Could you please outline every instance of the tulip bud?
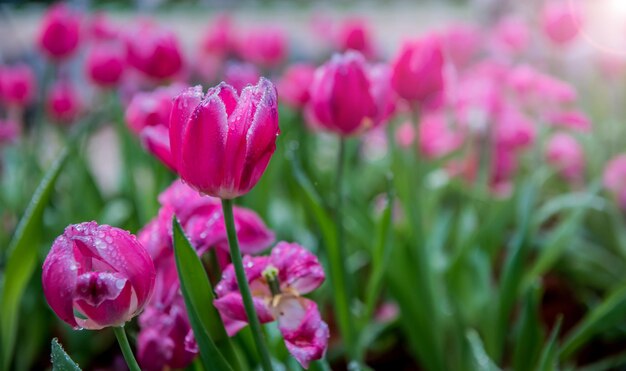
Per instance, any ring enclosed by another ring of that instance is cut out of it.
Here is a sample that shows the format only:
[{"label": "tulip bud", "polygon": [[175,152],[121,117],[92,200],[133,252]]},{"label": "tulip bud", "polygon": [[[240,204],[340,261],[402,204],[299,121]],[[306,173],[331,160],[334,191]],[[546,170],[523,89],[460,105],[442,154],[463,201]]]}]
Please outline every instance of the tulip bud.
[{"label": "tulip bud", "polygon": [[363,54],[364,56],[369,57],[374,54],[370,32],[365,21],[361,19],[348,19],[341,25],[338,36],[337,42],[339,50],[343,52],[350,50],[354,50]]},{"label": "tulip bud", "polygon": [[578,34],[582,23],[582,11],[570,1],[566,1],[556,2],[552,1],[546,4],[542,12],[542,24],[543,30],[546,35],[554,44],[561,45],[567,44],[574,40]]},{"label": "tulip bud", "polygon": [[204,97],[200,86],[188,89],[175,99],[170,119],[170,144],[173,161],[182,179],[195,189],[205,194],[225,199],[231,199],[249,192],[257,183],[265,170],[276,147],[275,141],[279,133],[276,89],[269,80],[261,78],[257,85],[245,87],[239,96],[233,87],[224,82],[210,89]]},{"label": "tulip bud", "polygon": [[309,88],[313,79],[315,71],[315,67],[305,64],[295,64],[288,67],[278,85],[278,90],[280,94],[280,98],[288,105],[297,109],[302,109],[309,100]]},{"label": "tulip bud", "polygon": [[287,41],[283,30],[278,28],[270,27],[260,29],[250,30],[246,36],[240,41],[238,51],[242,59],[248,62],[267,68],[277,67],[285,58],[287,53]]},{"label": "tulip bud", "polygon": [[121,80],[125,67],[125,56],[124,51],[120,46],[110,43],[98,43],[92,47],[87,56],[85,67],[87,75],[93,83],[103,88],[116,86]]},{"label": "tulip bud", "polygon": [[548,162],[553,165],[566,180],[571,181],[577,181],[581,179],[583,175],[585,162],[584,154],[580,145],[575,139],[568,135],[563,133],[557,133],[549,141],[546,148],[546,158]]},{"label": "tulip bud", "polygon": [[47,112],[54,121],[61,123],[70,123],[75,120],[79,113],[80,113],[81,105],[79,96],[74,87],[68,81],[60,81],[53,85],[49,92],[46,103]]},{"label": "tulip bud", "polygon": [[183,61],[178,41],[174,33],[168,30],[156,27],[149,24],[144,24],[139,27],[139,29],[127,35],[126,39],[127,45],[127,60],[130,65],[147,76],[159,80],[172,78],[182,70],[183,66]]},{"label": "tulip bud", "polygon": [[22,64],[11,67],[4,67],[0,79],[0,91],[2,94],[2,100],[11,105],[23,107],[32,102],[36,88],[36,82],[34,74],[32,70],[29,66]]},{"label": "tulip bud", "polygon": [[342,55],[334,55],[331,60],[316,70],[310,91],[310,103],[317,122],[324,128],[344,136],[356,135],[377,124],[376,120],[379,115],[379,109],[375,100],[369,76],[369,72],[361,53],[350,51]]},{"label": "tulip bud", "polygon": [[146,250],[129,232],[106,225],[98,225],[94,221],[68,226],[63,234],[56,239],[43,265],[42,279],[44,295],[52,310],[64,321],[76,329],[83,328],[95,330],[110,326],[121,326],[140,312],[152,294],[155,280],[155,268]]},{"label": "tulip bud", "polygon": [[39,45],[43,53],[53,60],[60,60],[65,59],[73,54],[76,50],[78,46],[80,37],[80,20],[79,15],[63,4],[58,4],[50,8],[44,16],[39,31]]}]

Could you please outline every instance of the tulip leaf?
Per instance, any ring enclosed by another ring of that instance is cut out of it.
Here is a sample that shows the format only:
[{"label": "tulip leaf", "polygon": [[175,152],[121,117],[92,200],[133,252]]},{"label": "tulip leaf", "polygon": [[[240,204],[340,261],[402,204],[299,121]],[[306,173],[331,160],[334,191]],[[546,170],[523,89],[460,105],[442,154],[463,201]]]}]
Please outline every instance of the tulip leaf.
[{"label": "tulip leaf", "polygon": [[532,370],[537,361],[540,352],[543,335],[542,328],[539,317],[539,304],[541,292],[539,284],[531,287],[525,295],[525,298],[518,324],[518,333],[514,342],[515,345],[513,355],[513,369],[517,371]]},{"label": "tulip leaf", "polygon": [[57,338],[53,338],[51,342],[51,355],[52,371],[79,371],[81,370],[77,363],[72,360],[62,347]]},{"label": "tulip leaf", "polygon": [[17,227],[8,249],[8,256],[1,290],[0,311],[0,333],[2,361],[1,365],[4,370],[9,368],[14,348],[19,314],[19,308],[24,290],[32,275],[37,261],[38,251],[41,241],[43,222],[43,214],[51,195],[56,181],[68,157],[69,149],[64,149],[51,167],[46,173],[35,191],[29,204]]},{"label": "tulip leaf", "polygon": [[557,363],[558,346],[557,342],[562,322],[562,317],[559,317],[551,332],[551,333],[545,345],[540,357],[539,362],[535,370],[542,371],[551,371],[558,370]]},{"label": "tulip leaf", "polygon": [[466,338],[470,346],[471,352],[473,357],[474,369],[484,371],[500,371],[500,370],[489,357],[485,351],[483,344],[478,333],[474,330],[469,330],[466,335]]},{"label": "tulip leaf", "polygon": [[198,346],[203,365],[206,370],[227,370],[240,369],[234,350],[225,330],[219,314],[213,304],[214,297],[211,285],[202,264],[195,251],[187,239],[178,221],[174,217],[173,222],[173,242],[180,285],[190,321]]}]

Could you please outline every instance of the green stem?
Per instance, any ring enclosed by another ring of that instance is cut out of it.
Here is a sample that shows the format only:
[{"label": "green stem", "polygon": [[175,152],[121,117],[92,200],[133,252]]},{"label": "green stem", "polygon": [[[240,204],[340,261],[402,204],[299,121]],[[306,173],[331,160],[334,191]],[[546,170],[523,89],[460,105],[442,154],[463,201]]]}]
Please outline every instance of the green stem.
[{"label": "green stem", "polygon": [[226,226],[231,258],[235,270],[237,282],[240,290],[245,310],[257,349],[261,359],[261,364],[264,371],[273,371],[269,353],[265,345],[262,333],[262,329],[255,309],[252,297],[243,265],[242,258],[238,243],[235,227],[233,213],[233,201],[229,199],[222,199],[222,207]]},{"label": "green stem", "polygon": [[130,370],[131,371],[142,371],[136,360],[131,349],[128,339],[123,326],[118,327],[113,327],[113,330],[120,346],[122,352],[125,360]]},{"label": "green stem", "polygon": [[338,157],[336,179],[335,222],[337,230],[337,244],[336,248],[329,252],[329,259],[335,304],[335,308],[341,333],[350,358],[353,360],[357,359],[357,353],[354,338],[354,331],[350,314],[351,292],[347,277],[346,253],[343,217],[344,189],[343,191],[344,166],[346,154],[346,140],[341,137]]}]

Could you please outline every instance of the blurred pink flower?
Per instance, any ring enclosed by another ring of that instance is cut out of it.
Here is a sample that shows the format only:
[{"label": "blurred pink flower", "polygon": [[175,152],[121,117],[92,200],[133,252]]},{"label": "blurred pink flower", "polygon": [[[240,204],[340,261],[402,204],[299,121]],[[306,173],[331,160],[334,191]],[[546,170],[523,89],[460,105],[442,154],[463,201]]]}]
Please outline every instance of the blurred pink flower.
[{"label": "blurred pink flower", "polygon": [[150,92],[138,92],[132,98],[125,111],[125,119],[128,126],[135,134],[139,135],[146,127],[162,126],[169,127],[169,121],[173,98],[185,88],[183,85],[174,84],[170,86],[158,88]]},{"label": "blurred pink flower", "polygon": [[261,76],[260,72],[256,66],[250,63],[230,62],[225,66],[224,77],[224,81],[233,87],[239,94],[247,86],[256,84]]},{"label": "blurred pink flower", "polygon": [[455,24],[448,27],[441,32],[441,37],[445,58],[455,65],[455,67],[462,69],[468,66],[477,55],[483,46],[483,36],[480,30],[475,26],[467,24]]},{"label": "blurred pink flower", "polygon": [[400,147],[405,149],[410,148],[415,140],[415,131],[414,124],[410,121],[406,121],[399,125],[395,133],[396,141]]},{"label": "blurred pink flower", "polygon": [[310,97],[309,88],[313,80],[315,71],[315,67],[311,65],[301,63],[303,64],[293,64],[287,67],[277,87],[279,98],[292,108],[298,109],[302,109],[309,100]]},{"label": "blurred pink flower", "polygon": [[417,104],[424,107],[436,108],[442,103],[444,91],[444,59],[440,37],[433,35],[428,35],[416,40],[404,43],[392,62],[392,70],[391,83],[398,96],[413,105]]},{"label": "blurred pink flower", "polygon": [[545,5],[541,14],[541,25],[546,36],[555,44],[560,45],[564,45],[569,43],[576,38],[580,30],[583,21],[582,12],[575,0],[563,0],[553,1],[549,0]]},{"label": "blurred pink flower", "polygon": [[567,134],[562,133],[558,133],[551,137],[546,146],[546,158],[548,162],[558,170],[562,177],[569,181],[580,181],[584,175],[585,159],[583,151],[579,143],[574,138]]},{"label": "blurred pink flower", "polygon": [[339,51],[344,52],[350,50],[354,50],[359,52],[367,58],[374,56],[374,49],[372,41],[372,37],[367,24],[366,20],[357,18],[350,18],[343,21],[339,28],[336,42]]},{"label": "blurred pink flower", "polygon": [[239,95],[232,86],[223,83],[209,89],[205,96],[200,86],[187,89],[175,99],[170,120],[170,142],[172,162],[183,180],[193,188],[205,194],[226,199],[236,198],[250,191],[261,178],[276,148],[276,139],[279,134],[276,88],[268,79],[261,78],[257,84],[245,87]]},{"label": "blurred pink flower", "polygon": [[66,80],[59,80],[50,89],[46,98],[46,109],[48,114],[53,121],[63,124],[70,124],[77,118],[80,113],[82,106],[80,95],[75,86],[70,82]]},{"label": "blurred pink flower", "polygon": [[105,12],[101,11],[96,11],[91,17],[89,21],[88,29],[89,35],[93,41],[98,42],[104,42],[116,40],[120,37],[120,32],[118,26],[111,21]]},{"label": "blurred pink flower", "polygon": [[492,32],[493,35],[490,44],[491,50],[497,55],[508,57],[514,57],[518,56],[526,51],[530,44],[530,31],[526,22],[521,18],[514,16],[508,16],[497,23]]},{"label": "blurred pink flower", "polygon": [[554,126],[559,127],[563,127],[571,129],[576,131],[587,132],[591,130],[592,126],[591,122],[586,114],[580,111],[576,110],[571,110],[569,111],[562,111],[551,114],[548,119],[548,122]]},{"label": "blurred pink flower", "polygon": [[123,76],[124,71],[126,67],[126,58],[124,48],[115,42],[98,42],[93,44],[88,52],[85,63],[86,74],[95,85],[105,88],[117,86]]},{"label": "blurred pink flower", "polygon": [[0,119],[0,145],[5,144],[10,144],[15,142],[19,137],[21,133],[21,126],[15,121],[9,119],[5,120]]},{"label": "blurred pink flower", "polygon": [[[279,242],[269,256],[257,257],[244,256],[243,261],[248,283],[252,289],[254,305],[261,323],[278,321],[278,327],[284,339],[288,350],[304,368],[308,368],[310,362],[322,358],[328,345],[329,331],[327,324],[322,320],[316,303],[301,296],[310,292],[321,285],[325,278],[322,266],[314,255],[296,243]],[[222,278],[215,289],[217,298],[213,303],[221,315],[229,335],[233,336],[247,324],[247,318],[233,268],[230,264],[224,271]]]},{"label": "blurred pink flower", "polygon": [[619,203],[620,207],[626,209],[626,154],[622,154],[615,157],[608,162],[604,170],[603,181],[605,187],[615,195]]},{"label": "blurred pink flower", "polygon": [[444,156],[458,149],[462,144],[464,137],[458,130],[450,126],[450,125],[444,112],[434,112],[422,115],[419,127],[419,132],[420,148],[423,154],[429,158],[436,158]]},{"label": "blurred pink flower", "polygon": [[57,61],[65,59],[71,56],[78,49],[80,38],[81,24],[80,15],[65,4],[59,3],[50,7],[45,13],[39,28],[38,40],[41,51],[49,58]]},{"label": "blurred pink flower", "polygon": [[494,125],[494,138],[496,145],[512,149],[521,149],[529,146],[534,142],[536,134],[535,126],[525,115],[516,108],[512,106],[506,106],[498,115]]},{"label": "blurred pink flower", "polygon": [[170,79],[174,77],[183,70],[183,56],[176,35],[171,31],[148,22],[143,22],[136,25],[124,35],[127,49],[127,58],[128,64],[144,74],[148,77],[158,80]]},{"label": "blurred pink flower", "polygon": [[76,329],[85,328],[94,330],[112,326],[121,326],[140,312],[152,295],[155,279],[155,269],[153,263],[144,247],[129,232],[106,225],[98,225],[94,221],[68,226],[63,234],[56,239],[43,265],[42,279],[44,295],[52,310],[64,321]]},{"label": "blurred pink flower", "polygon": [[32,69],[28,65],[22,64],[17,64],[19,65],[1,67],[0,76],[0,96],[1,100],[12,106],[24,107],[31,103],[35,97],[36,87],[36,79]]},{"label": "blurred pink flower", "polygon": [[242,59],[246,61],[265,68],[274,68],[281,64],[287,56],[288,50],[287,38],[284,30],[276,27],[267,26],[265,27],[248,30],[246,34],[241,37],[237,44],[238,46],[237,50]]},{"label": "blurred pink flower", "polygon": [[214,18],[213,22],[206,31],[205,31],[201,40],[201,47],[204,54],[220,58],[225,58],[232,53],[235,46],[235,41],[233,36],[236,30],[229,15],[225,14],[220,14]]}]

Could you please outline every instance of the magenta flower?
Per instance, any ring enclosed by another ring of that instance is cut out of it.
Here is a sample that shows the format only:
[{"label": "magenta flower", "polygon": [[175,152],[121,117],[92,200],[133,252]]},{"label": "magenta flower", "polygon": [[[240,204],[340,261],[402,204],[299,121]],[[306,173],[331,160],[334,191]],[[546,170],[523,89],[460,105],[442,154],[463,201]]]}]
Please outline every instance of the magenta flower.
[{"label": "magenta flower", "polygon": [[172,162],[185,182],[202,193],[224,199],[231,199],[249,192],[257,183],[265,170],[276,147],[275,141],[279,133],[276,89],[268,79],[261,78],[256,86],[246,86],[239,96],[233,87],[224,82],[212,88],[204,96],[200,86],[188,89],[175,99],[170,121],[170,141]]},{"label": "magenta flower", "polygon": [[99,42],[92,46],[87,55],[85,65],[86,74],[92,82],[100,87],[106,88],[116,86],[121,80],[126,67],[125,52],[121,45],[114,42]]},{"label": "magenta flower", "polygon": [[[322,358],[328,345],[329,330],[327,324],[322,320],[316,303],[301,296],[310,292],[321,285],[325,278],[323,269],[315,256],[299,245],[294,243],[280,242],[272,251],[270,256],[262,257],[244,256],[244,265],[248,282],[252,290],[254,303],[260,322],[265,323],[276,320],[288,350],[303,367],[307,368],[310,362]],[[222,280],[216,287],[217,298],[214,303],[225,323],[227,331],[231,337],[247,325],[247,318],[235,275],[234,267],[230,264],[223,272]]]},{"label": "magenta flower", "polygon": [[140,330],[137,341],[138,352],[137,357],[142,369],[147,370],[162,371],[166,366],[177,369],[184,368],[190,364],[198,353],[197,347],[187,314],[183,298],[180,292],[180,286],[175,261],[173,257],[157,268],[157,272],[154,295],[139,318]]},{"label": "magenta flower", "polygon": [[507,147],[511,150],[520,149],[530,146],[534,142],[536,134],[533,122],[527,119],[523,113],[513,106],[505,106],[499,113],[494,124],[494,140],[497,146]]},{"label": "magenta flower", "polygon": [[545,155],[548,162],[557,169],[562,177],[569,181],[573,182],[580,181],[584,175],[585,161],[584,153],[579,143],[574,138],[567,134],[562,133],[558,133],[551,137],[546,146],[546,151]]},{"label": "magenta flower", "polygon": [[393,73],[391,79],[392,85],[399,97],[407,101],[412,105],[416,104],[429,107],[437,107],[442,103],[444,88],[444,59],[441,42],[438,36],[430,35],[423,38],[404,43],[392,63]]},{"label": "magenta flower", "polygon": [[441,34],[441,38],[446,59],[453,63],[456,68],[461,69],[468,66],[473,60],[481,49],[484,42],[482,32],[475,26],[468,24],[455,24],[446,28]]},{"label": "magenta flower", "polygon": [[19,124],[13,120],[7,119],[6,120],[0,119],[0,145],[16,142],[21,133],[21,128]]},{"label": "magenta flower", "polygon": [[363,57],[359,52],[350,51],[340,55],[334,55],[330,61],[317,69],[310,90],[310,103],[316,122],[322,127],[343,136],[357,135],[373,127],[377,124],[376,120],[379,116],[379,108],[373,92],[369,74],[369,70]]},{"label": "magenta flower", "polygon": [[[445,114],[437,112],[423,115],[419,127],[420,137],[420,149],[425,156],[429,158],[436,158],[444,156],[458,149],[462,145],[464,137],[458,129],[452,126],[448,121]],[[401,142],[406,145],[403,141],[408,141],[411,135],[406,128],[402,128],[406,133],[400,133],[408,138],[401,138]]]},{"label": "magenta flower", "polygon": [[358,51],[366,57],[370,57],[374,55],[374,50],[370,32],[364,19],[352,18],[344,21],[340,26],[337,37],[337,44],[339,51],[344,52],[351,50]]},{"label": "magenta flower", "polygon": [[125,119],[128,126],[135,134],[140,135],[145,128],[149,127],[164,126],[165,128],[169,127],[169,118],[172,107],[172,100],[185,86],[175,84],[168,87],[162,87],[150,92],[138,92],[132,98],[125,111]]},{"label": "magenta flower", "polygon": [[105,225],[98,225],[94,221],[68,226],[63,234],[56,239],[43,265],[42,279],[44,295],[52,310],[64,321],[75,328],[99,329],[110,326],[121,326],[140,312],[152,295],[155,279],[155,268],[145,248],[129,232]]},{"label": "magenta flower", "polygon": [[214,18],[213,22],[204,34],[201,43],[202,51],[207,54],[221,59],[227,57],[233,50],[235,42],[233,39],[234,29],[231,18],[226,14],[221,14]]},{"label": "magenta flower", "polygon": [[621,154],[609,161],[604,170],[603,179],[604,186],[615,195],[621,208],[626,208],[626,154]]},{"label": "magenta flower", "polygon": [[554,44],[561,45],[567,44],[576,38],[580,30],[583,19],[581,9],[572,1],[549,1],[542,10],[541,17],[541,23],[545,34]]},{"label": "magenta flower", "polygon": [[81,26],[79,14],[64,4],[60,3],[49,8],[45,14],[40,26],[38,40],[40,49],[45,55],[54,60],[62,60],[68,58],[77,50],[80,38],[80,30]]},{"label": "magenta flower", "polygon": [[294,64],[287,67],[278,85],[279,98],[291,107],[297,109],[302,109],[310,99],[309,88],[313,80],[315,72],[315,67],[307,64]]},{"label": "magenta flower", "polygon": [[248,63],[229,62],[225,67],[224,76],[225,82],[233,87],[240,94],[244,88],[249,85],[253,85],[260,79],[261,75],[259,70],[255,65]]},{"label": "magenta flower", "polygon": [[51,88],[46,99],[46,107],[48,114],[55,122],[63,124],[69,124],[73,122],[80,113],[81,107],[80,95],[69,81],[63,81],[63,80],[55,83]]},{"label": "magenta flower", "polygon": [[568,111],[562,111],[551,114],[548,119],[549,123],[557,127],[562,127],[571,129],[576,131],[587,132],[591,131],[592,124],[588,116],[584,113],[580,111],[576,110],[572,110]]},{"label": "magenta flower", "polygon": [[19,65],[2,67],[2,71],[0,75],[0,86],[1,98],[9,105],[20,107],[24,107],[32,102],[35,97],[36,87],[36,81],[35,76],[32,70],[28,65],[22,64],[17,64]]},{"label": "magenta flower", "polygon": [[282,29],[274,27],[263,27],[256,29],[250,29],[239,41],[237,50],[242,59],[253,64],[266,68],[278,67],[287,56],[288,48],[287,39],[285,33]]},{"label": "magenta flower", "polygon": [[508,16],[499,21],[494,27],[493,34],[490,45],[491,50],[497,55],[508,57],[517,56],[525,52],[528,48],[530,44],[530,31],[527,22],[516,16]]},{"label": "magenta flower", "polygon": [[127,34],[125,37],[127,49],[127,62],[133,67],[147,76],[154,79],[160,80],[172,78],[183,70],[183,59],[179,44],[175,34],[168,30],[149,23],[143,23]]}]

